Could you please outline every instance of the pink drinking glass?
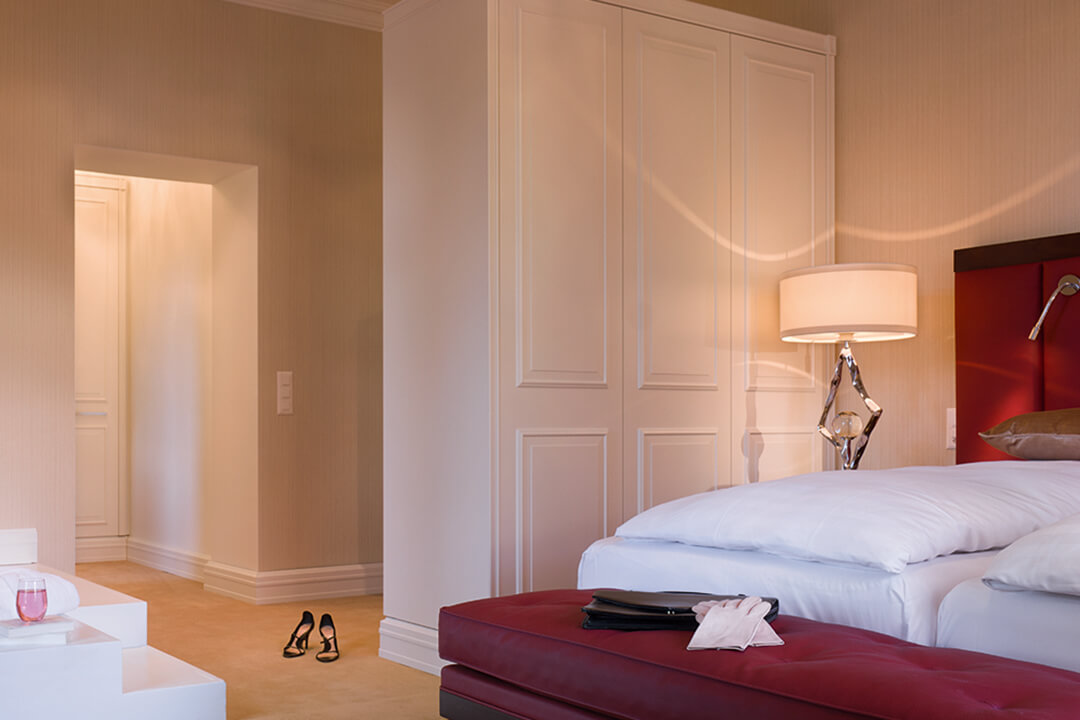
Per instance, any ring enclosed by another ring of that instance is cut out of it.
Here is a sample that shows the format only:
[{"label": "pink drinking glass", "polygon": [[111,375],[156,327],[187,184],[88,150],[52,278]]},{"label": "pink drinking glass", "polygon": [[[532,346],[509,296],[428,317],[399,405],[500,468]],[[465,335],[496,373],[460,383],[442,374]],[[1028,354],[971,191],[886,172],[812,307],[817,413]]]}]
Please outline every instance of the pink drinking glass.
[{"label": "pink drinking glass", "polygon": [[33,622],[41,620],[46,615],[47,603],[47,596],[44,578],[29,578],[25,577],[19,579],[17,587],[16,602],[16,607],[19,617],[25,622]]}]

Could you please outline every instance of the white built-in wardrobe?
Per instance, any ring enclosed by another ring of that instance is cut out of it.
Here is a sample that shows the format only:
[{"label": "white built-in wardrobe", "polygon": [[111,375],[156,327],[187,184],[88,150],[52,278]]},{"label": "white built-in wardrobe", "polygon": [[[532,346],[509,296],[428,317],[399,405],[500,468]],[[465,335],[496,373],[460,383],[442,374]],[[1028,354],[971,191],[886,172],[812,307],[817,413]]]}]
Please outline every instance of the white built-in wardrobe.
[{"label": "white built-in wardrobe", "polygon": [[439,666],[434,644],[439,606],[477,597],[575,585],[578,558],[587,545],[646,507],[687,494],[821,468],[822,447],[814,428],[821,404],[820,360],[810,347],[779,342],[776,283],[785,270],[832,260],[832,38],[675,0],[406,0],[387,12],[384,34],[384,612],[380,654],[429,671]]}]

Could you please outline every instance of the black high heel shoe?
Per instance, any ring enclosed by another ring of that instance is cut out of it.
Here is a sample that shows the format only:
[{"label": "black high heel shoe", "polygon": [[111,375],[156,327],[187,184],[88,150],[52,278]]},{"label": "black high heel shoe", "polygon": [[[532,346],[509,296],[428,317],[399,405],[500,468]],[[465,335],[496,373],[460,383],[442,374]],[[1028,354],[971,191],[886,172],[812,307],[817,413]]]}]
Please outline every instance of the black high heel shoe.
[{"label": "black high heel shoe", "polygon": [[336,638],[336,630],[330,615],[327,613],[322,615],[319,626],[319,632],[322,638],[323,648],[316,655],[316,659],[321,662],[332,662],[338,659],[339,655]]},{"label": "black high heel shoe", "polygon": [[288,658],[292,658],[301,656],[305,654],[308,643],[308,637],[314,627],[314,620],[313,615],[306,609],[303,613],[301,621],[296,627],[291,636],[288,643],[283,650],[283,657]]}]

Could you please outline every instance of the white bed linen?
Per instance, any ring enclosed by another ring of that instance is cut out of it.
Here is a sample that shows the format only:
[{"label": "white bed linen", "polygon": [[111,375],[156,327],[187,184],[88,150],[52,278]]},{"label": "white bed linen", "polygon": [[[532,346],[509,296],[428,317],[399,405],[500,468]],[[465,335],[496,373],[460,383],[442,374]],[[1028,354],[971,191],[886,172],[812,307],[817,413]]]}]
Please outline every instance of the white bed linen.
[{"label": "white bed linen", "polygon": [[614,588],[653,591],[677,590],[778,597],[781,613],[872,630],[926,645],[934,645],[939,603],[952,588],[966,578],[981,577],[997,551],[951,555],[908,566],[902,574],[847,564],[830,564],[789,559],[758,552],[725,550],[667,542],[613,537],[597,541],[584,552],[579,565],[578,588]]},{"label": "white bed linen", "polygon": [[1032,591],[1002,591],[989,588],[978,577],[961,582],[944,599],[939,610],[937,646],[983,652],[1080,672],[1080,597]]}]

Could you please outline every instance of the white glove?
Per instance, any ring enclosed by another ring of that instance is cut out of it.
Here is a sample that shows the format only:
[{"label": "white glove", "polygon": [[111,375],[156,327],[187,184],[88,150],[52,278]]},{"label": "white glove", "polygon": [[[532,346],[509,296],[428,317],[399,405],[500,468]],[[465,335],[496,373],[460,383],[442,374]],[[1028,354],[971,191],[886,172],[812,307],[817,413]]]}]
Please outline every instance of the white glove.
[{"label": "white glove", "polygon": [[[784,645],[784,642],[767,621],[763,618],[758,625],[749,646],[755,647],[776,646]],[[762,603],[768,606],[768,603]]]},{"label": "white glove", "polygon": [[696,620],[700,625],[711,608],[721,604],[722,601],[718,600],[710,600],[698,603],[691,608],[695,613]]},{"label": "white glove", "polygon": [[780,645],[784,643],[764,619],[772,606],[756,596],[722,601],[706,601],[693,607],[700,624],[686,649],[735,649],[741,651],[751,645]]}]

